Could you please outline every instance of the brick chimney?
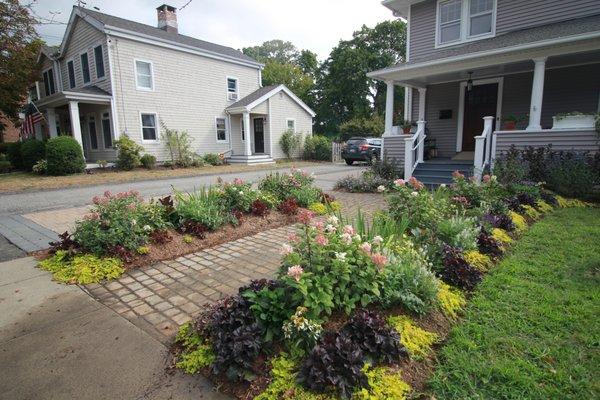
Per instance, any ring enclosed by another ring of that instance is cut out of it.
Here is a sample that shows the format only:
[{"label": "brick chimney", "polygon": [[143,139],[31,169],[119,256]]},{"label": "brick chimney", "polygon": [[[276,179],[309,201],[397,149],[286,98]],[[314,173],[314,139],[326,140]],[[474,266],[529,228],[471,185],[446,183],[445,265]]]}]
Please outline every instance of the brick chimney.
[{"label": "brick chimney", "polygon": [[178,25],[177,21],[176,8],[166,4],[164,4],[155,9],[157,10],[158,28],[159,28],[168,32],[178,33]]}]

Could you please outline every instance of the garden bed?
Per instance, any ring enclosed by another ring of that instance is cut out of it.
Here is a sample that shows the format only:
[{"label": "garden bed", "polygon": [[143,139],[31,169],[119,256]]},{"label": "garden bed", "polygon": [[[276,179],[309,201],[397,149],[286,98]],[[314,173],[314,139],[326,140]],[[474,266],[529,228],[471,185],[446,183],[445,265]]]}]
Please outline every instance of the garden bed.
[{"label": "garden bed", "polygon": [[202,373],[214,381],[221,390],[240,399],[289,399],[320,400],[344,398],[363,399],[401,399],[421,394],[435,365],[435,350],[445,339],[481,280],[532,224],[557,207],[586,206],[586,204],[557,197],[535,185],[501,185],[492,177],[486,176],[481,186],[455,173],[455,183],[431,193],[417,179],[395,181],[388,196],[389,211],[375,215],[371,224],[358,217],[353,227],[339,216],[331,216],[324,221],[314,220],[308,211],[301,211],[297,218],[301,228],[282,248],[283,261],[275,280],[254,281],[232,296],[210,305],[191,323],[183,326],[175,341],[173,365],[190,373]]}]

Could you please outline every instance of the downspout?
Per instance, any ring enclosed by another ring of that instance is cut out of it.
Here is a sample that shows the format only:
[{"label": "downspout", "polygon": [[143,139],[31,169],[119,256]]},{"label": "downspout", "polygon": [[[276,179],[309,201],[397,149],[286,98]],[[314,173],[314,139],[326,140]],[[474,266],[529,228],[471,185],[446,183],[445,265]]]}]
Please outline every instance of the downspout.
[{"label": "downspout", "polygon": [[120,136],[118,116],[116,101],[115,96],[116,98],[115,81],[114,66],[113,62],[111,44],[112,40],[109,35],[106,35],[106,41],[108,57],[109,65],[109,75],[111,83],[111,105],[112,123],[113,133],[115,140],[118,140]]}]

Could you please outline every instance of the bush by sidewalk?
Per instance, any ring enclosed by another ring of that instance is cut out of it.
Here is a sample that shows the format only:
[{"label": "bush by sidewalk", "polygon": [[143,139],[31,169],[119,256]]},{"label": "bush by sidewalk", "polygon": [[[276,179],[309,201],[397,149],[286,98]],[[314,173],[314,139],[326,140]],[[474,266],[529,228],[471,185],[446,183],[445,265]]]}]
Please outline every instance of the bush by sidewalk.
[{"label": "bush by sidewalk", "polygon": [[78,142],[73,138],[69,136],[59,136],[49,140],[46,147],[46,155],[47,165],[46,170],[47,174],[56,176],[61,175],[66,175],[83,172],[85,169],[85,163],[82,149]]}]

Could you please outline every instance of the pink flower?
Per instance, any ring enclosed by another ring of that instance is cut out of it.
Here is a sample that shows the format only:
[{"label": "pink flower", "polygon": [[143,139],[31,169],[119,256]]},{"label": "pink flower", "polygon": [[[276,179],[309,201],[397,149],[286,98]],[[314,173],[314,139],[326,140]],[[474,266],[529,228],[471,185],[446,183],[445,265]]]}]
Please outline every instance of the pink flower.
[{"label": "pink flower", "polygon": [[108,203],[109,201],[109,199],[105,197],[95,196],[94,196],[92,200],[94,204],[99,205],[104,205]]},{"label": "pink flower", "polygon": [[315,237],[315,241],[318,245],[322,246],[326,246],[329,242],[328,240],[325,236],[321,235],[317,235],[316,239]]},{"label": "pink flower", "polygon": [[464,179],[465,177],[462,173],[457,170],[452,173],[452,177],[457,180],[460,179]]},{"label": "pink flower", "polygon": [[417,178],[413,177],[412,176],[409,180],[409,183],[414,189],[419,190],[423,189],[424,187],[423,183],[420,182]]},{"label": "pink flower", "polygon": [[306,209],[303,209],[299,211],[298,216],[298,221],[303,224],[308,225],[313,217],[314,217],[314,213]]},{"label": "pink flower", "polygon": [[354,230],[353,226],[349,225],[345,225],[343,228],[343,232],[349,235],[353,235],[355,234],[355,230]]},{"label": "pink flower", "polygon": [[387,257],[380,253],[376,253],[371,255],[371,259],[374,264],[381,270],[388,262],[388,261]]},{"label": "pink flower", "polygon": [[84,219],[87,220],[99,220],[100,218],[100,214],[96,212],[91,212],[91,213],[84,215]]},{"label": "pink flower", "polygon": [[113,197],[112,196],[112,193],[111,192],[107,190],[107,191],[104,192],[104,197],[109,198]]},{"label": "pink flower", "polygon": [[364,242],[359,246],[361,250],[365,252],[366,253],[370,253],[372,248],[370,243],[366,242]]},{"label": "pink flower", "polygon": [[286,256],[292,253],[293,253],[293,247],[288,244],[283,244],[281,249],[280,252],[281,255]]},{"label": "pink flower", "polygon": [[403,179],[398,179],[394,181],[394,184],[397,186],[405,186],[406,184],[405,180]]},{"label": "pink flower", "polygon": [[295,265],[293,266],[288,268],[287,275],[293,278],[298,282],[300,280],[301,276],[303,273],[304,272],[302,267],[299,265]]},{"label": "pink flower", "polygon": [[313,226],[318,230],[316,231],[322,232],[324,228],[324,223],[320,221],[318,221],[313,224]]},{"label": "pink flower", "polygon": [[93,204],[97,204],[96,205],[100,204],[100,197],[98,196],[94,196],[92,199]]},{"label": "pink flower", "polygon": [[484,178],[482,178],[484,183],[489,183],[491,180],[491,176],[487,174],[482,177]]},{"label": "pink flower", "polygon": [[118,192],[116,196],[117,198],[118,199],[123,199],[129,197],[129,196],[128,192],[119,192],[119,194]]},{"label": "pink flower", "polygon": [[244,181],[240,178],[236,178],[233,180],[233,184],[236,185],[243,185],[244,183]]},{"label": "pink flower", "polygon": [[288,235],[288,241],[292,243],[298,243],[300,241],[300,237],[297,234],[293,233],[293,234]]},{"label": "pink flower", "polygon": [[343,242],[347,245],[351,244],[352,242],[352,235],[348,233],[345,233],[340,236],[340,237],[342,241]]}]

